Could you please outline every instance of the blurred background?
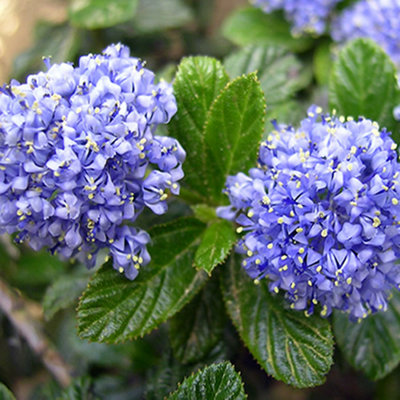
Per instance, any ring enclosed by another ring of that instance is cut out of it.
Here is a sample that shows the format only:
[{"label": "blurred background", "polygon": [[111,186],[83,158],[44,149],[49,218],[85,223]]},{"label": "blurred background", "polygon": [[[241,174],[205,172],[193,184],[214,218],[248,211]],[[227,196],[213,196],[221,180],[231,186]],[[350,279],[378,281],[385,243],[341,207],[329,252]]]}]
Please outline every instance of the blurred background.
[{"label": "blurred background", "polygon": [[[35,43],[35,38],[41,25],[52,24],[56,25],[67,22],[68,16],[67,9],[69,2],[66,0],[0,0],[0,82],[4,83],[10,79],[14,61],[17,56],[24,52],[28,51]],[[217,33],[220,26],[225,17],[233,10],[239,6],[248,4],[246,0],[218,0],[214,1],[204,0],[195,0],[194,2],[205,2],[209,3],[210,14],[212,17],[209,21],[208,34],[212,35]],[[17,62],[17,67],[21,66]]]},{"label": "blurred background", "polygon": [[[87,397],[92,377],[96,378],[94,392],[109,400],[140,399],[156,400],[164,398],[188,374],[202,366],[229,358],[241,372],[250,400],[306,400],[321,399],[394,400],[400,397],[400,382],[398,369],[381,381],[374,383],[352,369],[342,358],[339,352],[335,355],[335,365],[329,374],[326,384],[318,388],[303,390],[294,389],[267,376],[244,347],[231,324],[227,322],[223,337],[204,359],[184,365],[174,358],[168,339],[168,330],[165,324],[156,331],[142,339],[122,345],[107,345],[80,340],[76,333],[76,303],[92,273],[79,264],[65,263],[45,252],[34,252],[26,246],[15,246],[3,238],[0,242],[1,278],[23,295],[19,308],[26,310],[72,371],[72,378],[82,377],[79,386],[82,392],[69,392],[62,396],[60,387],[24,338],[19,333],[10,319],[0,312],[0,380],[13,390],[19,400],[59,399],[86,399],[98,397]],[[41,57],[51,55],[53,62],[76,61],[81,54],[101,52],[109,43],[122,42],[130,47],[132,55],[145,59],[148,67],[169,80],[174,76],[176,66],[183,56],[191,54],[209,55],[222,59],[238,48],[221,34],[222,22],[238,7],[248,5],[248,0],[139,0],[135,16],[122,22],[99,25],[101,18],[93,19],[91,14],[68,13],[72,4],[84,5],[88,0],[0,0],[0,85],[14,78],[23,81],[28,74],[45,68]],[[284,87],[288,81],[298,79],[287,91],[296,100],[280,105],[281,99],[275,99],[275,107],[287,121],[300,119],[303,111],[317,97],[319,105],[327,95],[316,84],[318,77],[313,77],[312,66],[313,49],[306,49],[300,57],[301,63],[291,56],[286,59],[289,67],[278,63],[272,66],[279,79],[271,83]],[[320,68],[324,77],[329,69],[331,61],[325,37],[317,42]],[[168,218],[174,218],[175,205],[171,203]],[[273,108],[273,98],[269,98],[269,121]],[[144,227],[155,222],[150,219],[142,221]]]}]

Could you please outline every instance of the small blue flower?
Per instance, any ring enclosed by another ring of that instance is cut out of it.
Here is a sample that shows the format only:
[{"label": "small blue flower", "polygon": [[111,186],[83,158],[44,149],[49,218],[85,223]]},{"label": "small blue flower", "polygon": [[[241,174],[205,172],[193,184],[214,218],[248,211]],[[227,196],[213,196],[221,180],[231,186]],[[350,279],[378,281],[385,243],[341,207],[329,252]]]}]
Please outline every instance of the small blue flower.
[{"label": "small blue flower", "polygon": [[398,67],[400,66],[400,43],[399,39],[400,33],[400,21],[398,17],[400,13],[400,0],[361,0],[343,11],[341,15],[335,20],[332,26],[332,37],[339,42],[344,42],[355,38],[362,37],[370,38],[377,42],[387,53]]},{"label": "small blue flower", "polygon": [[238,232],[244,232],[237,249],[246,256],[242,266],[256,282],[267,277],[271,291],[283,290],[293,309],[306,310],[306,315],[312,314],[317,305],[322,316],[328,316],[334,308],[348,312],[352,320],[366,317],[370,313],[386,309],[391,288],[400,288],[400,265],[396,262],[400,255],[400,165],[397,160],[396,146],[389,133],[375,122],[361,118],[357,122],[350,118],[323,115],[319,107],[314,106],[309,109],[308,118],[302,121],[299,128],[275,125],[275,129],[260,146],[258,167],[250,170],[248,176],[242,173],[228,178],[226,190],[232,205],[219,208],[218,214],[239,224]]},{"label": "small blue flower", "polygon": [[341,0],[259,0],[250,0],[254,5],[260,8],[266,13],[270,13],[277,10],[283,10],[287,19],[292,23],[292,32],[295,36],[306,32],[320,35],[325,32],[326,25],[326,21],[335,7]]},{"label": "small blue flower", "polygon": [[51,65],[47,59],[48,71],[29,76],[24,84],[13,81],[0,92],[0,232],[17,233],[17,241],[28,241],[34,249],[47,248],[65,258],[77,258],[90,267],[94,266],[100,250],[105,249],[113,258],[113,267],[131,279],[136,277],[139,267],[148,263],[150,259],[145,246],[151,241],[148,234],[130,225],[147,206],[159,215],[167,211],[167,195],[179,193],[179,181],[183,176],[182,165],[186,154],[176,139],[153,135],[158,125],[167,124],[177,109],[171,85],[165,82],[155,84],[153,72],[145,68],[139,59],[130,57],[128,48],[118,44],[109,46],[102,54],[82,56],[77,67],[67,63]]}]

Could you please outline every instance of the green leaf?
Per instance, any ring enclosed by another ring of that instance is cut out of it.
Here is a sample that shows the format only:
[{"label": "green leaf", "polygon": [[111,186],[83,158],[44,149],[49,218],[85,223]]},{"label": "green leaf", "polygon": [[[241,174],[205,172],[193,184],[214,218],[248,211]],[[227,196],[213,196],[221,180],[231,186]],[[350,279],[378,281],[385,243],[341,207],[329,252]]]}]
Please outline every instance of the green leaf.
[{"label": "green leaf", "polygon": [[186,375],[190,373],[191,366],[184,365],[177,360],[173,355],[171,349],[164,347],[161,360],[158,363],[154,365],[156,367],[147,371],[146,378],[146,393],[145,400],[155,400],[166,399],[166,398],[170,392],[174,391],[179,382],[183,380]]},{"label": "green leaf", "polygon": [[287,303],[279,297],[270,294],[264,278],[258,286],[247,276],[240,264],[239,256],[235,255],[229,259],[221,279],[225,304],[228,312],[243,341],[263,369],[275,378],[293,386],[301,388],[322,384],[332,364],[333,346],[333,340],[329,321],[318,316],[305,317],[303,313],[287,309]]},{"label": "green leaf", "polygon": [[15,400],[15,398],[11,391],[2,383],[0,383],[0,399],[3,400]]},{"label": "green leaf", "polygon": [[[3,272],[8,276],[9,282],[16,286],[27,288],[34,286],[47,285],[65,272],[65,264],[57,257],[43,250],[39,251],[34,251],[26,246],[20,246],[21,254],[19,258],[8,265],[1,266],[4,268]],[[42,296],[42,293],[35,293],[36,296]]]},{"label": "green leaf", "polygon": [[206,274],[202,271],[197,271],[192,266],[194,255],[205,227],[203,223],[193,218],[183,218],[167,224],[155,227],[149,231],[153,243],[149,250],[152,257],[151,263],[143,268],[136,279],[132,281],[116,273],[110,265],[103,266],[90,281],[88,288],[81,298],[78,310],[78,330],[81,337],[100,342],[118,342],[144,335],[172,316],[194,297],[201,288],[206,280]]},{"label": "green leaf", "polygon": [[306,108],[299,101],[295,100],[289,100],[289,101],[273,106],[272,110],[268,108],[268,119],[265,124],[266,128],[266,132],[271,132],[274,128],[271,121],[275,120],[279,123],[288,124],[295,126],[299,124],[306,114],[306,110],[309,105],[308,103]]},{"label": "green leaf", "polygon": [[320,85],[325,85],[329,84],[329,81],[331,73],[333,60],[331,49],[332,42],[329,40],[323,40],[318,46],[315,50],[314,54],[313,63],[314,72],[317,80]]},{"label": "green leaf", "polygon": [[400,370],[396,369],[383,379],[376,382],[374,386],[374,400],[390,400],[397,399],[400,392],[400,386],[399,371]]},{"label": "green leaf", "polygon": [[214,100],[227,83],[229,79],[221,63],[215,59],[207,57],[190,57],[183,60],[180,65],[176,77],[174,85],[174,90],[177,101],[178,111],[170,124],[170,135],[178,139],[186,151],[187,155],[185,162],[185,177],[183,185],[189,187],[192,196],[195,195],[201,200],[197,202],[208,203],[209,200],[205,194],[204,173],[204,133],[203,129],[206,121],[209,110]]},{"label": "green leaf", "polygon": [[55,282],[48,287],[43,299],[43,309],[46,320],[50,320],[58,311],[66,308],[74,304],[87,285],[89,277],[88,273],[85,271],[80,271],[78,273],[60,276]]},{"label": "green leaf", "polygon": [[369,378],[374,380],[382,378],[394,369],[400,363],[400,295],[396,290],[386,312],[378,312],[377,314],[370,316],[358,323],[355,323],[349,320],[348,315],[337,312],[334,316],[334,330],[338,345],[347,361],[356,369],[363,371]]},{"label": "green leaf", "polygon": [[169,329],[169,334],[171,345],[173,349],[175,357],[185,364],[198,361],[205,357],[218,342],[220,340],[225,323],[225,315],[223,303],[217,279],[212,279],[207,284],[203,290],[187,305],[176,315],[170,320]]},{"label": "green leaf", "polygon": [[216,213],[216,209],[205,204],[196,204],[191,207],[196,218],[200,220],[205,223],[209,223],[209,222],[214,220],[217,219]]},{"label": "green leaf", "polygon": [[142,351],[147,353],[147,360],[150,366],[157,360],[151,350],[151,346],[144,346],[145,338],[122,344],[110,344],[93,342],[79,338],[76,331],[76,318],[74,313],[64,313],[62,317],[57,319],[57,325],[53,325],[52,333],[56,347],[67,364],[77,366],[76,373],[81,374],[92,366],[104,368],[111,368],[123,365],[129,365],[134,359],[134,367],[136,372],[140,360],[136,359],[135,348],[139,348],[144,347]]},{"label": "green leaf", "polygon": [[216,400],[242,400],[247,398],[244,392],[243,384],[239,375],[228,361],[220,364],[213,364],[199,371],[195,374],[185,379],[176,392],[175,392],[168,397],[168,400],[207,400],[211,399]]},{"label": "green leaf", "polygon": [[205,173],[203,177],[204,190],[208,191],[210,197],[217,205],[226,200],[226,195],[222,193],[227,177],[255,166],[257,158],[259,146],[264,130],[265,99],[256,75],[254,73],[236,79],[228,84],[212,105],[205,129],[204,141],[205,145],[203,158],[205,163]]},{"label": "green leaf", "polygon": [[247,7],[249,8],[239,9],[226,19],[222,29],[224,36],[239,46],[244,46],[249,44],[278,45],[285,47],[293,51],[298,52],[304,51],[312,45],[313,41],[310,37],[305,36],[297,38],[293,37],[290,32],[290,25],[281,17],[275,13],[271,14],[267,14],[255,7]]},{"label": "green leaf", "polygon": [[78,27],[89,29],[96,29],[110,27],[130,20],[135,14],[138,1],[136,0],[73,0],[68,11],[70,20],[72,24]]},{"label": "green leaf", "polygon": [[57,400],[99,400],[100,398],[92,393],[92,383],[90,379],[86,377],[82,377],[75,380],[62,394],[62,395],[57,398]]},{"label": "green leaf", "polygon": [[192,21],[194,17],[191,9],[181,0],[139,0],[139,2],[134,20],[134,27],[141,32],[152,32],[174,28],[183,26]]},{"label": "green leaf", "polygon": [[312,76],[310,69],[305,67],[296,57],[285,49],[277,46],[257,45],[250,45],[234,53],[227,58],[224,63],[226,69],[231,78],[233,78],[256,71],[262,88],[266,97],[268,107],[281,103],[289,99],[299,90],[305,87],[310,83]]},{"label": "green leaf", "polygon": [[197,268],[205,270],[209,276],[215,267],[225,261],[237,238],[232,223],[225,220],[218,220],[210,224],[205,232],[200,245],[197,250],[195,255],[194,264]]},{"label": "green leaf", "polygon": [[376,121],[382,126],[391,130],[399,125],[393,118],[393,109],[398,103],[398,93],[396,77],[396,70],[388,55],[374,42],[369,39],[358,39],[349,43],[339,54],[331,75],[329,99],[331,108],[335,108],[342,115],[355,117],[362,116]]}]

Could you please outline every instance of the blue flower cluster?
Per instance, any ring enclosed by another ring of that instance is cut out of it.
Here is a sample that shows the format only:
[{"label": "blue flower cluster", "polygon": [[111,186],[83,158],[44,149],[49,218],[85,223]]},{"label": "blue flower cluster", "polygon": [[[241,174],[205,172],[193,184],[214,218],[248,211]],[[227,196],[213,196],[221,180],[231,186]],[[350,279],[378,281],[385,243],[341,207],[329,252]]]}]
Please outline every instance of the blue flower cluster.
[{"label": "blue flower cluster", "polygon": [[347,41],[355,38],[362,37],[370,38],[377,42],[391,57],[396,64],[400,67],[400,42],[399,38],[400,34],[400,0],[361,0],[346,10],[333,22],[331,35],[336,41],[341,42]]},{"label": "blue flower cluster", "polygon": [[94,266],[99,250],[104,249],[112,256],[114,267],[130,279],[135,278],[141,265],[148,263],[150,258],[145,245],[151,240],[148,234],[130,225],[147,205],[155,214],[162,214],[167,210],[166,200],[170,193],[176,194],[180,191],[178,181],[183,177],[182,164],[186,153],[174,138],[152,135],[158,124],[167,124],[177,109],[171,85],[164,82],[154,84],[154,75],[139,59],[130,57],[128,48],[118,44],[109,46],[102,54],[82,56],[77,67],[66,63],[50,65],[47,60],[48,71],[29,76],[25,83],[12,82],[2,89],[0,96],[0,232],[17,233],[16,241],[28,241],[35,250],[45,247],[65,259],[77,258],[89,267]]},{"label": "blue flower cluster", "polygon": [[400,254],[400,165],[397,160],[396,145],[385,129],[380,129],[377,123],[361,118],[357,121],[350,118],[323,115],[320,107],[312,106],[298,129],[288,126],[278,126],[260,146],[258,167],[250,170],[248,175],[241,173],[228,178],[226,190],[232,205],[218,209],[219,216],[236,221],[240,226],[237,231],[245,233],[238,245],[238,251],[246,255],[242,265],[256,283],[262,278],[268,278],[270,291],[284,290],[292,308],[312,314],[316,305],[323,317],[329,315],[334,308],[348,312],[353,320],[366,317],[370,313],[386,309],[390,290],[400,285],[400,265],[396,262]]},{"label": "blue flower cluster", "polygon": [[293,24],[292,29],[293,34],[312,33],[320,35],[325,31],[326,25],[326,21],[334,8],[341,0],[260,0],[250,0],[254,5],[262,9],[264,12],[269,13],[278,10],[283,10],[287,19]]}]

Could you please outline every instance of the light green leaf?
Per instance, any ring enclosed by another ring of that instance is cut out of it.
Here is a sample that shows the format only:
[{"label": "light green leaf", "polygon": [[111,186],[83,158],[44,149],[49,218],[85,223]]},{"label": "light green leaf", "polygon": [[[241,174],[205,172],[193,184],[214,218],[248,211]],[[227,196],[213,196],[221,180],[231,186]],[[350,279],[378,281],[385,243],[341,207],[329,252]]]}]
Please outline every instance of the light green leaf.
[{"label": "light green leaf", "polygon": [[192,266],[195,252],[205,228],[204,224],[193,218],[184,218],[154,228],[149,231],[153,243],[149,249],[152,259],[150,264],[142,268],[138,276],[133,282],[120,275],[109,265],[103,266],[90,282],[88,288],[81,298],[78,310],[78,330],[81,337],[100,342],[118,342],[144,335],[172,316],[194,297],[203,285],[207,278],[203,271],[196,271]]},{"label": "light green leaf", "polygon": [[213,199],[216,204],[221,204],[227,197],[222,193],[227,177],[255,166],[257,158],[259,146],[264,130],[265,98],[255,74],[250,74],[236,79],[227,85],[211,107],[205,128],[204,142],[205,146],[203,158],[205,162],[205,173],[203,177],[204,190],[208,191],[210,199]]},{"label": "light green leaf", "polygon": [[301,63],[295,56],[282,47],[262,45],[249,45],[227,57],[224,63],[226,69],[231,78],[235,78],[242,75],[257,71],[257,75],[267,100],[268,107],[270,107],[288,100],[299,90],[305,87],[310,83],[312,76],[312,71]]},{"label": "light green leaf", "polygon": [[330,89],[329,98],[331,108],[335,108],[341,115],[354,117],[363,116],[378,122],[383,127],[393,130],[395,137],[399,138],[398,131],[399,124],[394,120],[393,109],[398,103],[398,93],[396,77],[396,70],[388,55],[374,42],[369,39],[356,39],[344,47],[341,51],[333,69],[330,81]]},{"label": "light green leaf", "polygon": [[177,314],[170,320],[169,328],[169,335],[172,348],[173,348],[175,357],[185,364],[198,361],[205,357],[218,342],[221,337],[226,318],[222,299],[218,283],[218,279],[212,279],[207,284],[203,290],[187,305]]},{"label": "light green leaf", "polygon": [[195,374],[185,379],[176,392],[175,392],[168,397],[168,400],[243,400],[247,397],[244,392],[243,384],[239,375],[228,361],[220,364],[213,364],[199,371]]},{"label": "light green leaf", "polygon": [[50,320],[58,311],[66,308],[74,304],[85,288],[89,279],[89,274],[85,271],[81,271],[78,273],[60,276],[57,280],[48,287],[43,299],[43,309],[46,320]]},{"label": "light green leaf", "polygon": [[134,20],[134,27],[141,32],[151,32],[180,27],[192,21],[194,17],[191,9],[181,0],[139,0],[139,2]]},{"label": "light green leaf", "polygon": [[374,380],[382,378],[392,371],[400,363],[400,295],[396,290],[392,299],[386,312],[378,312],[377,314],[370,316],[358,323],[353,322],[349,320],[348,315],[337,312],[334,316],[334,330],[338,345],[347,361],[356,369],[363,371],[369,378]]},{"label": "light green leaf", "polygon": [[138,1],[134,0],[72,0],[71,4],[68,11],[70,20],[72,24],[78,27],[89,29],[96,29],[110,27],[130,20],[135,14]]},{"label": "light green leaf", "polygon": [[312,45],[313,41],[310,37],[305,36],[297,38],[293,37],[290,32],[290,25],[281,17],[275,13],[271,14],[267,14],[255,7],[247,7],[249,8],[239,9],[227,18],[223,26],[223,35],[239,46],[244,46],[249,44],[278,45],[285,47],[295,52],[307,50]]},{"label": "light green leaf", "polygon": [[2,383],[0,383],[0,399],[3,400],[15,400],[15,398],[11,391]]},{"label": "light green leaf", "polygon": [[237,238],[232,223],[225,220],[217,220],[208,227],[205,232],[200,245],[197,250],[195,255],[194,264],[197,268],[205,270],[209,276],[215,267],[225,261]]},{"label": "light green leaf", "polygon": [[191,207],[194,213],[195,217],[205,223],[209,223],[209,222],[214,220],[217,219],[215,207],[211,207],[205,204],[196,204]]},{"label": "light green leaf", "polygon": [[187,155],[185,162],[185,178],[182,186],[190,188],[190,193],[194,202],[197,196],[198,202],[206,203],[210,202],[205,192],[204,173],[204,133],[203,129],[206,121],[209,110],[214,100],[227,83],[229,79],[221,63],[215,59],[207,57],[190,57],[184,59],[179,66],[174,85],[174,89],[178,107],[178,111],[170,124],[170,135],[178,139],[186,151]]},{"label": "light green leaf", "polygon": [[317,316],[306,317],[303,313],[287,309],[287,304],[280,297],[271,295],[264,278],[258,286],[248,277],[241,266],[237,254],[229,259],[221,279],[225,304],[228,312],[243,341],[263,369],[275,378],[296,387],[303,388],[322,384],[332,364],[333,342],[330,324],[327,320]]}]

